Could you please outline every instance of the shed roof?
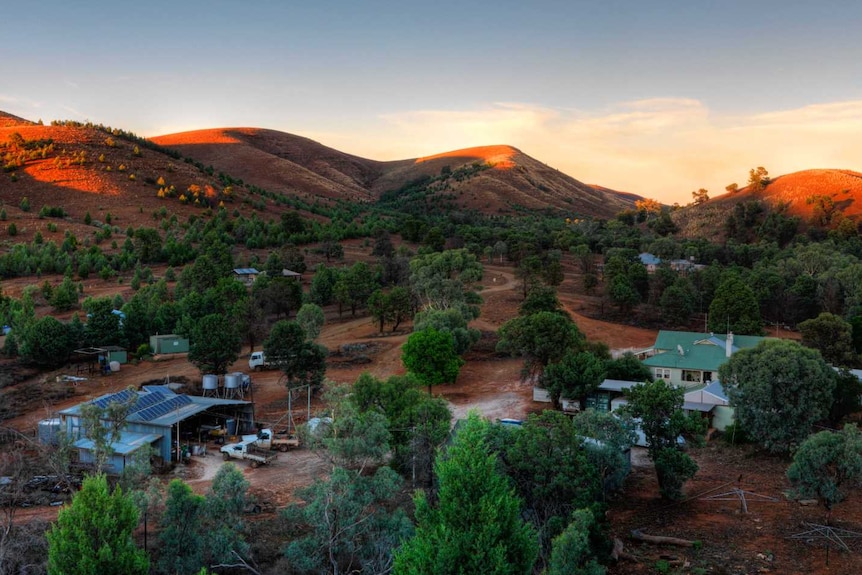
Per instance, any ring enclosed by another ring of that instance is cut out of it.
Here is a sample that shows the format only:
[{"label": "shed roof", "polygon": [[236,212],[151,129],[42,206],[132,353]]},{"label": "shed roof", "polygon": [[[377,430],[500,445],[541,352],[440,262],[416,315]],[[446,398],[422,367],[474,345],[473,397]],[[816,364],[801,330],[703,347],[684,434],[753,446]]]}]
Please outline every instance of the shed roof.
[{"label": "shed roof", "polygon": [[[122,455],[126,455],[132,453],[145,446],[161,438],[161,434],[146,434],[122,431],[119,439],[111,444],[114,453]],[[95,444],[93,440],[85,437],[78,440],[72,445],[77,448],[89,450],[94,450]]]},{"label": "shed roof", "polygon": [[282,276],[287,277],[301,277],[301,274],[297,272],[284,268],[281,273],[282,273]]},{"label": "shed roof", "polygon": [[661,264],[661,259],[654,255],[653,254],[644,252],[644,253],[639,254],[639,259],[643,265],[657,265]]},{"label": "shed roof", "polygon": [[[138,394],[127,418],[128,423],[141,423],[161,427],[168,427],[215,406],[244,405],[251,404],[248,401],[195,396],[174,393],[171,389],[161,387],[140,392],[125,390],[115,393],[105,395],[86,403],[93,403],[103,408],[111,402],[124,402],[130,400],[133,395]],[[61,411],[60,414],[78,416],[83,403]]]},{"label": "shed roof", "polygon": [[238,275],[256,275],[260,273],[257,269],[253,268],[236,268],[232,271]]},{"label": "shed roof", "polygon": [[620,392],[629,389],[642,382],[606,379],[599,385],[598,389],[602,391],[609,391]]}]

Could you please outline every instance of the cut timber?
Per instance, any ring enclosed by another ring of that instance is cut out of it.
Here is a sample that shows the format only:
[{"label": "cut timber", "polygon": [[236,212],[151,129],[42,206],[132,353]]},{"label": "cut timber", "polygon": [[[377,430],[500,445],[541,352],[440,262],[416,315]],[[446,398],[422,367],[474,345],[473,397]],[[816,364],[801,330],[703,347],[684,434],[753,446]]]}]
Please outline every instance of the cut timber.
[{"label": "cut timber", "polygon": [[613,538],[613,549],[611,555],[612,559],[617,561],[622,560],[627,560],[636,563],[640,563],[639,559],[635,556],[625,551],[623,542],[618,538]]},{"label": "cut timber", "polygon": [[666,544],[687,547],[694,547],[694,541],[672,537],[648,535],[638,530],[633,530],[631,533],[631,537],[636,540],[642,541],[655,544]]}]

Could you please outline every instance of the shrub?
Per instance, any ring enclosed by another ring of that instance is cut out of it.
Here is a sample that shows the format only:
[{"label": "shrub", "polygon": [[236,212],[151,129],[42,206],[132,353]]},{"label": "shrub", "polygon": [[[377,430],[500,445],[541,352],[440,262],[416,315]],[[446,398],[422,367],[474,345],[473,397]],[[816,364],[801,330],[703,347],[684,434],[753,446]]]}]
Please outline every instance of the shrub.
[{"label": "shrub", "polygon": [[18,234],[18,230],[16,225],[14,222],[8,225],[7,231],[9,236],[15,236]]},{"label": "shrub", "polygon": [[21,200],[19,204],[19,208],[23,211],[25,212],[29,212],[30,210],[30,204],[29,200],[26,196],[21,198]]}]

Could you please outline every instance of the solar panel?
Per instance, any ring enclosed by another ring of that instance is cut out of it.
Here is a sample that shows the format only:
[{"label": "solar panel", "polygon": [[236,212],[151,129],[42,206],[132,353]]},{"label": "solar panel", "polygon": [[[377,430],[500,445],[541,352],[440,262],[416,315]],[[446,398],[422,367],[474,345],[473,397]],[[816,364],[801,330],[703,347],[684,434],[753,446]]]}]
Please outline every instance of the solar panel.
[{"label": "solar panel", "polygon": [[164,393],[158,391],[154,391],[140,395],[138,400],[134,406],[130,409],[130,415],[141,411],[151,406],[164,400],[166,397]]},{"label": "solar panel", "polygon": [[124,403],[136,394],[136,392],[127,389],[93,401],[93,404],[102,409],[106,407],[111,403]]},{"label": "solar panel", "polygon": [[145,421],[151,421],[160,417],[167,415],[181,407],[192,403],[192,399],[185,395],[180,395],[172,397],[143,409],[137,414],[139,418]]}]

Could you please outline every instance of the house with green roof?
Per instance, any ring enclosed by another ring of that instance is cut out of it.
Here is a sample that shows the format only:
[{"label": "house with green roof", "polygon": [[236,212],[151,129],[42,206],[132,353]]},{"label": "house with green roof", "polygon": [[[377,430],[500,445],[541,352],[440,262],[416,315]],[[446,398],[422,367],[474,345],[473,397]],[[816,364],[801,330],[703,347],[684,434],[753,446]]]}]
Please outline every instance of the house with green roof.
[{"label": "house with green roof", "polygon": [[732,355],[740,350],[754,347],[767,338],[755,336],[688,332],[660,330],[652,350],[648,351],[649,356],[641,361],[652,370],[654,379],[663,379],[677,386],[683,387],[688,390],[703,386],[717,379],[719,367],[730,359]]}]

